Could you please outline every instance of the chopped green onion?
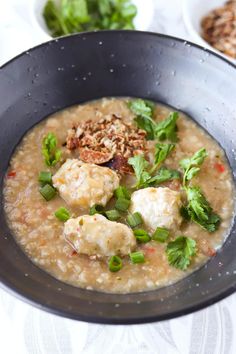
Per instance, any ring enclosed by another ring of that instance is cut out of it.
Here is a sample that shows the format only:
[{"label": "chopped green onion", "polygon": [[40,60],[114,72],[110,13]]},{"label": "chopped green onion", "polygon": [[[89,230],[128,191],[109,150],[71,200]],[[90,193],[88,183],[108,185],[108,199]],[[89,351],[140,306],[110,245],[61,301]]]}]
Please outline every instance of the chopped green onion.
[{"label": "chopped green onion", "polygon": [[57,164],[61,157],[61,152],[58,148],[57,150],[57,140],[56,136],[52,133],[48,133],[43,139],[42,146],[42,153],[45,160],[45,164],[48,166],[54,166]]},{"label": "chopped green onion", "polygon": [[96,204],[92,206],[89,211],[89,215],[102,214],[103,212],[103,207],[99,205]]},{"label": "chopped green onion", "polygon": [[56,193],[56,189],[51,186],[52,185],[47,184],[41,188],[40,187],[40,191],[39,189],[41,195],[43,196],[45,200],[49,201],[50,200],[54,197],[55,197]]},{"label": "chopped green onion", "polygon": [[157,228],[152,236],[152,239],[159,242],[164,243],[167,239],[169,237],[169,233],[168,229],[161,227],[157,227]]},{"label": "chopped green onion", "polygon": [[65,208],[64,207],[60,207],[54,214],[59,220],[65,222],[69,219],[70,219],[70,215],[69,211]]},{"label": "chopped green onion", "polygon": [[133,231],[136,238],[138,242],[142,243],[146,243],[150,241],[151,239],[150,235],[144,230],[142,229],[137,229]]},{"label": "chopped green onion", "polygon": [[123,198],[118,198],[115,204],[115,208],[119,210],[124,212],[125,211],[129,208],[130,204],[130,200]]},{"label": "chopped green onion", "polygon": [[105,216],[111,221],[115,221],[119,219],[121,216],[118,210],[113,209],[105,212]]},{"label": "chopped green onion", "polygon": [[131,261],[133,264],[138,263],[144,263],[145,260],[143,252],[139,251],[135,252],[129,254]]},{"label": "chopped green onion", "polygon": [[129,190],[124,186],[119,186],[114,192],[114,194],[117,199],[122,198],[130,200],[131,196],[131,194]]},{"label": "chopped green onion", "polygon": [[46,171],[42,171],[39,173],[39,177],[38,180],[41,184],[43,186],[46,184],[50,184],[51,186],[52,182],[52,176],[51,172]]},{"label": "chopped green onion", "polygon": [[135,214],[131,214],[127,216],[127,221],[130,227],[133,228],[134,228],[139,225],[143,222],[141,214],[138,212],[133,213]]},{"label": "chopped green onion", "polygon": [[122,261],[120,257],[116,256],[112,256],[109,260],[108,264],[109,268],[109,269],[111,272],[115,272],[119,271],[122,267]]}]

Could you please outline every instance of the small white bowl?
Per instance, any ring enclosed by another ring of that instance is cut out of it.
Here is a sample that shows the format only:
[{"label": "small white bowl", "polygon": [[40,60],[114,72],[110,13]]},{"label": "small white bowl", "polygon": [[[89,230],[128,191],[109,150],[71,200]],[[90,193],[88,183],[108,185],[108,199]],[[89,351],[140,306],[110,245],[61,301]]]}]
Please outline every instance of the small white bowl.
[{"label": "small white bowl", "polygon": [[[37,32],[38,35],[41,35],[42,41],[49,41],[52,37],[48,30],[42,14],[43,13],[43,9],[47,1],[48,0],[31,0],[30,5],[30,19],[32,24]],[[134,20],[134,23],[137,30],[141,30],[143,31],[148,30],[153,19],[154,9],[154,0],[133,0],[132,2],[136,5],[138,10],[137,15]],[[56,0],[57,3],[60,0]]]},{"label": "small white bowl", "polygon": [[195,42],[204,47],[210,49],[215,52],[228,59],[229,60],[236,61],[233,59],[225,55],[213,47],[204,40],[201,36],[201,22],[202,18],[208,14],[208,13],[216,8],[221,6],[226,3],[227,0],[182,0],[183,18],[187,29],[190,35]]}]

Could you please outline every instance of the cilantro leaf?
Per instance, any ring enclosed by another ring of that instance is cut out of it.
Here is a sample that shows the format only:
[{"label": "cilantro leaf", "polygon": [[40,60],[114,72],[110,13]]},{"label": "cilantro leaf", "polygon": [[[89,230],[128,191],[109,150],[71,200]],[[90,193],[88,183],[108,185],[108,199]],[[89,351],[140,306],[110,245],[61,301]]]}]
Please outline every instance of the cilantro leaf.
[{"label": "cilantro leaf", "polygon": [[154,140],[155,136],[154,131],[154,125],[152,121],[146,118],[141,116],[137,116],[134,120],[137,124],[139,128],[146,131],[147,135],[146,134],[147,140]]},{"label": "cilantro leaf", "polygon": [[156,123],[155,130],[155,136],[161,141],[168,139],[169,140],[173,142],[175,142],[178,140],[177,137],[177,127],[176,123],[179,117],[179,116],[178,112],[172,112],[166,119],[158,123]]},{"label": "cilantro leaf", "polygon": [[147,140],[153,140],[155,136],[154,134],[155,126],[156,123],[152,120],[152,118],[154,110],[154,105],[152,102],[143,100],[141,99],[137,99],[130,101],[128,104],[128,106],[132,112],[136,115],[136,118],[134,119],[137,124],[139,128],[145,130],[147,133]]},{"label": "cilantro leaf", "polygon": [[189,214],[188,215],[191,220],[201,226],[205,230],[209,232],[213,232],[217,230],[220,224],[221,220],[219,216],[215,213],[207,200],[200,189],[201,188],[194,186],[196,187],[186,187],[185,190],[186,190],[188,203],[186,207],[184,207],[184,211],[185,215]]},{"label": "cilantro leaf", "polygon": [[146,169],[149,167],[149,164],[147,160],[146,161],[143,155],[136,155],[133,157],[129,158],[128,163],[133,167],[136,177],[137,181],[135,186],[136,188],[140,188],[146,186],[146,182],[151,178],[151,176]]},{"label": "cilantro leaf", "polygon": [[157,123],[152,119],[155,105],[151,102],[140,99],[136,99],[128,103],[128,105],[131,110],[136,116],[135,120],[139,128],[144,129],[147,133],[147,140],[153,140],[156,138],[161,141],[167,139],[173,142],[177,142],[177,133],[176,135],[177,129],[176,122],[179,116],[178,112],[174,112],[169,115],[166,119],[158,123]]},{"label": "cilantro leaf", "polygon": [[149,101],[141,99],[137,99],[130,101],[128,104],[128,106],[135,115],[144,117],[145,118],[149,119],[151,118],[153,114],[154,108],[155,107],[153,103]]},{"label": "cilantro leaf", "polygon": [[184,236],[179,236],[173,241],[169,242],[166,248],[166,252],[169,264],[177,268],[182,270],[186,270],[190,264],[193,256],[195,256],[197,251],[196,246],[196,242],[192,239],[188,237]]},{"label": "cilantro leaf", "polygon": [[129,158],[128,163],[133,167],[136,177],[137,181],[135,187],[136,188],[144,188],[162,183],[169,180],[178,179],[180,178],[180,173],[176,170],[169,169],[165,167],[160,168],[155,176],[152,176],[150,172],[147,170],[150,166],[147,160],[146,161],[143,155],[136,155],[136,156]]},{"label": "cilantro leaf", "polygon": [[192,157],[188,158],[186,158],[180,161],[180,165],[184,171],[183,184],[185,185],[187,181],[191,180],[200,170],[200,167],[203,163],[208,154],[207,153],[205,148],[202,148],[196,152]]},{"label": "cilantro leaf", "polygon": [[156,168],[160,166],[160,165],[167,157],[174,148],[176,146],[173,144],[163,144],[159,143],[155,145],[155,163],[151,170],[151,172],[153,172],[157,169]]},{"label": "cilantro leaf", "polygon": [[47,25],[48,28],[51,32],[53,36],[57,36],[61,35],[61,33],[67,34],[69,33],[67,28],[64,24],[63,20],[61,18],[60,12],[55,4],[52,0],[48,0],[44,8],[43,12],[43,16]]},{"label": "cilantro leaf", "polygon": [[150,179],[147,182],[150,184],[155,184],[153,185],[159,184],[165,182],[169,180],[178,179],[180,178],[180,174],[179,171],[171,169],[169,169],[165,167],[161,167],[158,171],[158,173]]},{"label": "cilantro leaf", "polygon": [[55,135],[52,133],[48,133],[46,137],[44,137],[42,145],[42,153],[44,157],[45,161],[45,164],[48,166],[55,166],[60,159],[61,155],[61,151],[60,150],[56,148],[57,144],[57,140]]}]

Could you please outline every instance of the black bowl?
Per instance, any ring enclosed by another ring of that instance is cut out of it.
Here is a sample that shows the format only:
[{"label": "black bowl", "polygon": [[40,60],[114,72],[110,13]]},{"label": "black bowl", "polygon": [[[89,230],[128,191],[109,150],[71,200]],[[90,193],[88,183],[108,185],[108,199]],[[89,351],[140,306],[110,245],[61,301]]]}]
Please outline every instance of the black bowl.
[{"label": "black bowl", "polygon": [[[132,96],[145,98],[169,105],[185,112],[192,117],[214,137],[225,150],[235,178],[236,172],[236,73],[234,65],[209,51],[178,39],[156,34],[131,31],[107,31],[74,35],[51,41],[22,54],[2,67],[0,71],[0,156],[1,193],[3,186],[3,179],[13,150],[27,130],[47,116],[68,106],[108,96]],[[62,316],[85,321],[107,323],[140,323],[168,319],[194,311],[210,305],[234,292],[236,288],[236,228],[235,219],[230,233],[224,245],[215,256],[202,268],[176,284],[153,291],[123,295],[108,294],[81,289],[62,283],[34,265],[27,257],[16,243],[7,225],[3,210],[3,198],[1,194],[0,226],[1,230],[0,245],[0,279],[3,287],[10,290],[18,296],[36,306]]]}]

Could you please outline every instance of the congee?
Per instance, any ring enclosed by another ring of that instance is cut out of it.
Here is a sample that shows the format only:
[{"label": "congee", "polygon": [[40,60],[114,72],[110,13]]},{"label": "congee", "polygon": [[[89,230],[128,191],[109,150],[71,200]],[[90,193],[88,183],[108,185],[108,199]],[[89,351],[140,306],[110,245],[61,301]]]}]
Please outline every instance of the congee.
[{"label": "congee", "polygon": [[222,149],[207,133],[188,117],[179,112],[173,112],[167,107],[140,99],[118,98],[104,98],[99,100],[68,108],[49,117],[31,129],[24,137],[14,153],[5,177],[4,196],[5,211],[9,225],[15,238],[31,261],[61,281],[79,287],[113,293],[125,293],[150,290],[172,284],[194,271],[215,255],[228,233],[233,215],[233,200],[234,190],[230,169]]}]

